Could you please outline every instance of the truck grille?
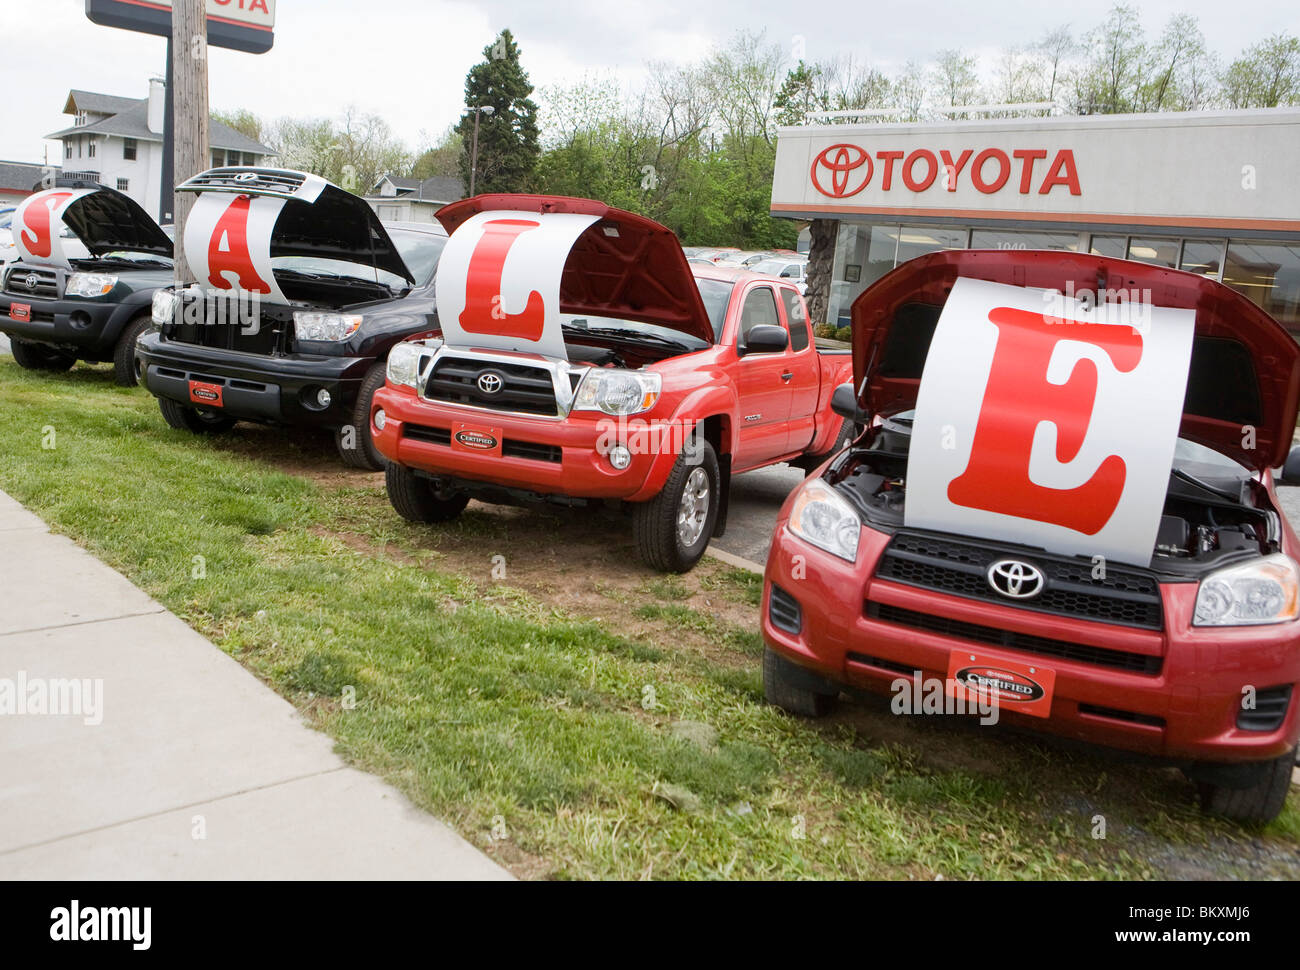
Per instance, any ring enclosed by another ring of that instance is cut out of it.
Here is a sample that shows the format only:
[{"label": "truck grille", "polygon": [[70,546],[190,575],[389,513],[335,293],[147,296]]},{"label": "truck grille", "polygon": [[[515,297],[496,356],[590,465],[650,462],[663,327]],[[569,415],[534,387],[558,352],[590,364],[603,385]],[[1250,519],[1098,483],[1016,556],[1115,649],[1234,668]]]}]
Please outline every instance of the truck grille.
[{"label": "truck grille", "polygon": [[169,340],[205,347],[260,355],[289,354],[295,350],[291,310],[266,307],[260,308],[256,331],[250,326],[239,324],[237,315],[224,313],[215,314],[209,304],[204,318],[215,322],[203,323],[174,323],[165,328],[164,335]]},{"label": "truck grille", "polygon": [[56,299],[59,294],[58,274],[53,270],[31,268],[24,266],[17,266],[10,269],[6,277],[4,293],[17,297]]},{"label": "truck grille", "polygon": [[[427,399],[467,405],[497,411],[557,416],[558,410],[551,373],[544,368],[532,365],[441,356],[436,361],[425,386],[424,395]],[[488,394],[480,386],[479,378],[485,374],[493,375],[500,380],[500,390]]]},{"label": "truck grille", "polygon": [[1142,674],[1155,675],[1161,671],[1162,657],[1094,646],[1015,632],[957,620],[951,618],[868,601],[864,607],[868,617],[910,628],[955,638],[998,646],[1022,653],[1051,657]]},{"label": "truck grille", "polygon": [[[1091,563],[1067,558],[1035,554],[1022,555],[1011,547],[1001,548],[908,532],[898,532],[885,551],[875,574],[880,578],[922,588],[1021,609],[1152,630],[1163,629],[1162,602],[1156,578],[1139,570],[1106,565],[1104,578],[1093,580]],[[987,582],[987,569],[1002,558],[1019,558],[1037,565],[1043,572],[1047,583],[1043,592],[1027,602],[1012,600],[995,591]]]}]

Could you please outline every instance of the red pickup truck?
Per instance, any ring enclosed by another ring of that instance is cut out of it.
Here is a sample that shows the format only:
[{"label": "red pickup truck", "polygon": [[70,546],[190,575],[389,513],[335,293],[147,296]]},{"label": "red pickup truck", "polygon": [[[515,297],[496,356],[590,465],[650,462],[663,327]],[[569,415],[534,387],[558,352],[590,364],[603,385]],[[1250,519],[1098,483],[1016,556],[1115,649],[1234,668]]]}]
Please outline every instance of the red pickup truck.
[{"label": "red pickup truck", "polygon": [[[811,338],[804,301],[794,284],[735,269],[690,266],[673,232],[656,222],[591,200],[521,195],[488,195],[453,203],[437,214],[450,234],[448,258],[440,266],[438,299],[443,336],[397,344],[389,356],[386,386],[376,393],[370,414],[375,447],[389,460],[385,484],[394,509],[411,521],[441,521],[458,515],[471,496],[496,503],[582,506],[610,499],[629,503],[640,558],[659,571],[687,571],[724,527],[730,476],[783,461],[812,469],[845,444],[853,425],[830,411],[832,391],[852,375],[849,354],[818,349]],[[537,353],[523,340],[506,348],[498,338],[485,347],[458,329],[453,337],[450,319],[497,319],[525,317],[504,312],[513,236],[478,236],[465,270],[455,257],[457,231],[472,232],[498,213],[495,223],[511,233],[545,228],[549,220],[579,219],[589,223],[549,265],[562,268],[558,280],[525,280],[529,310],[549,283],[558,296],[544,321],[563,341]],[[492,286],[444,278],[443,273],[474,277],[476,262],[495,244],[500,265]],[[452,308],[442,289],[458,283],[465,302]]]}]

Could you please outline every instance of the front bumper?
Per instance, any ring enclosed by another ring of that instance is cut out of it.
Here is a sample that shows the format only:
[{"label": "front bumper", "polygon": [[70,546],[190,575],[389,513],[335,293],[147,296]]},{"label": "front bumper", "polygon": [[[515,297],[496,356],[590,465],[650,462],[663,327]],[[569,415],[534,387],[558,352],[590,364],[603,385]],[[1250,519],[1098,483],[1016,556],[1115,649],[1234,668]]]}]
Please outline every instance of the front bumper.
[{"label": "front bumper", "polygon": [[[436,477],[484,484],[540,497],[561,496],[573,499],[617,499],[643,502],[661,491],[676,456],[668,450],[633,447],[630,465],[621,471],[614,468],[600,449],[601,438],[610,436],[613,420],[586,411],[559,418],[525,416],[421,400],[411,388],[387,385],[376,392],[371,411],[371,436],[379,452],[390,460]],[[503,442],[501,455],[490,455],[452,446],[450,438],[462,426],[466,429],[490,434]],[[383,409],[386,423],[382,431],[373,426],[374,412]]]},{"label": "front bumper", "polygon": [[[116,337],[130,319],[142,312],[142,307],[114,302],[73,299],[27,299],[5,293],[0,295],[0,331],[9,336],[38,342],[77,352],[78,356],[93,359],[109,359]],[[10,307],[14,302],[31,306],[30,320],[16,320],[10,316]]]},{"label": "front bumper", "polygon": [[[267,356],[199,346],[164,339],[156,331],[142,336],[137,345],[137,358],[141,368],[141,381],[152,394],[186,404],[195,404],[190,395],[191,380],[221,386],[223,402],[221,412],[238,419],[269,423],[337,427],[349,424],[363,378],[375,361],[371,358],[310,355],[287,355]],[[331,404],[322,408],[316,399],[321,388],[329,392]]]},{"label": "front bumper", "polygon": [[[1290,752],[1300,737],[1300,623],[1229,629],[1191,627],[1196,583],[1160,583],[1165,615],[1164,630],[1154,631],[1025,611],[875,578],[876,565],[891,537],[864,526],[856,563],[849,563],[805,543],[790,533],[783,517],[777,527],[766,570],[762,606],[762,633],[768,646],[790,660],[842,685],[888,694],[894,681],[920,670],[925,678],[947,679],[953,655],[975,655],[1016,664],[1037,664],[1056,673],[1049,717],[1034,717],[1000,705],[998,718],[1010,724],[1178,762],[1199,761],[1227,763],[1269,760]],[[966,624],[1117,652],[1159,656],[1158,672],[1145,673],[997,645],[934,631]],[[1289,708],[1276,730],[1246,730],[1236,726],[1245,688],[1263,689],[1291,685]],[[774,623],[771,605],[773,583],[798,603],[799,631],[791,633],[790,610],[777,610],[784,629]],[[930,627],[897,619],[918,616],[941,618]]]}]

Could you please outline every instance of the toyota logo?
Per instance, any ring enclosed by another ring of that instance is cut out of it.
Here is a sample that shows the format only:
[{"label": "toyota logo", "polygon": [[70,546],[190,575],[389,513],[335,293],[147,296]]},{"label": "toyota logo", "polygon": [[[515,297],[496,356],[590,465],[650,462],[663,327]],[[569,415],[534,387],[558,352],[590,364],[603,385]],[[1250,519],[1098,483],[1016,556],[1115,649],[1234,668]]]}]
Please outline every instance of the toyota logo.
[{"label": "toyota logo", "polygon": [[24,281],[28,289],[34,290],[38,287],[40,280],[39,276],[34,273],[30,273],[26,276]]},{"label": "toyota logo", "polygon": [[[863,190],[871,180],[873,167],[870,155],[862,148],[856,145],[841,143],[830,146],[817,155],[811,166],[810,175],[814,187],[824,195],[833,198],[843,198],[855,195]],[[853,189],[849,189],[850,174],[865,165],[865,173]],[[818,173],[828,173],[830,177],[830,188],[824,187]]]},{"label": "toyota logo", "polygon": [[1045,578],[1041,570],[1035,566],[1022,561],[1011,559],[1005,559],[994,563],[988,570],[987,577],[990,586],[997,592],[1009,598],[1026,599],[1039,595],[1045,587]]},{"label": "toyota logo", "polygon": [[237,182],[249,182],[257,180],[258,176],[255,172],[242,172],[233,176],[233,180]]},{"label": "toyota logo", "polygon": [[498,393],[502,390],[504,383],[502,376],[494,372],[489,372],[481,373],[477,379],[477,385],[480,391],[488,395],[494,395]]}]

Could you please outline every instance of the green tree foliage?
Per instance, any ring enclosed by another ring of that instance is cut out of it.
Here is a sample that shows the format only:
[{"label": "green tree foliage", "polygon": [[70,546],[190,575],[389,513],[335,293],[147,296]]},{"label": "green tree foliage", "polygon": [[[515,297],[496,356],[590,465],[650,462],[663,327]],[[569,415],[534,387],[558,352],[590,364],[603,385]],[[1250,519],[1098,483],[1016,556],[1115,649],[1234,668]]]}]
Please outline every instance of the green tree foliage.
[{"label": "green tree foliage", "polygon": [[1277,34],[1249,48],[1228,67],[1223,77],[1223,99],[1228,106],[1234,108],[1268,108],[1300,102],[1300,38],[1284,34]]},{"label": "green tree foliage", "polygon": [[[484,60],[470,68],[465,82],[465,104],[467,108],[492,106],[493,114],[479,114],[476,192],[521,192],[530,187],[540,153],[537,106],[531,98],[533,87],[520,62],[520,50],[510,31],[505,28],[484,50]],[[475,112],[469,109],[454,128],[465,144],[461,157],[460,173],[466,185],[470,183],[471,148],[474,134]]]}]

